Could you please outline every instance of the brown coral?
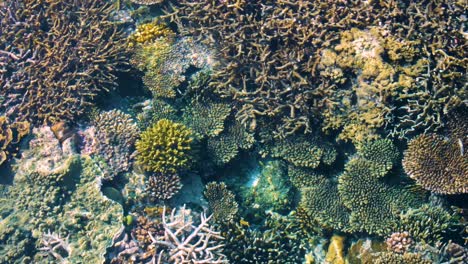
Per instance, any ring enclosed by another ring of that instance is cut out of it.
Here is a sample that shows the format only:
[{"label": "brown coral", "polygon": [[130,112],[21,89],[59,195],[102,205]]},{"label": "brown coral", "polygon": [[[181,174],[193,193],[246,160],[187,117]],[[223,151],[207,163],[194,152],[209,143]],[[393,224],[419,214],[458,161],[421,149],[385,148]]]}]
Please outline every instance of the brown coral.
[{"label": "brown coral", "polygon": [[126,48],[124,35],[111,20],[113,5],[103,0],[89,0],[67,1],[56,0],[46,1],[24,0],[14,0],[0,7],[0,88],[0,97],[6,98],[0,107],[11,120],[28,121],[38,123],[48,122],[69,121],[81,114],[92,104],[97,95],[116,87],[116,77],[114,73],[127,63]]},{"label": "brown coral", "polygon": [[18,122],[10,124],[5,116],[0,116],[0,165],[8,159],[11,154],[14,150],[13,146],[15,146],[23,137],[29,133],[30,127],[28,122]]},{"label": "brown coral", "polygon": [[406,232],[396,232],[391,234],[386,240],[387,248],[391,251],[395,252],[396,253],[405,253],[413,244],[414,243],[408,232],[404,231]]},{"label": "brown coral", "polygon": [[464,152],[464,146],[462,140],[449,140],[445,139],[441,136],[434,134],[428,135],[420,135],[409,142],[408,148],[405,152],[403,162],[403,166],[406,172],[409,176],[417,181],[422,187],[436,193],[447,194],[468,193],[468,157]]},{"label": "brown coral", "polygon": [[161,200],[168,200],[174,195],[182,188],[182,184],[180,181],[180,177],[176,174],[167,174],[157,173],[150,176],[147,182],[146,193],[151,201],[154,202]]}]

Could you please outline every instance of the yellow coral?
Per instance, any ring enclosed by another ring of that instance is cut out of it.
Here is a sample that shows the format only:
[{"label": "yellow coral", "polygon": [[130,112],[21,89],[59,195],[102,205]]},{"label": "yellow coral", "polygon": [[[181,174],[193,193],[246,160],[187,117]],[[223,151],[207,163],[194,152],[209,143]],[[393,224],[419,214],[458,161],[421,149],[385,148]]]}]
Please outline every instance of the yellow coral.
[{"label": "yellow coral", "polygon": [[176,172],[177,170],[187,166],[190,160],[190,154],[192,139],[191,137],[192,131],[183,125],[166,119],[160,120],[141,134],[141,138],[136,143],[136,148],[138,152],[137,159],[137,163],[142,166],[142,168],[148,171],[159,172]]},{"label": "yellow coral", "polygon": [[174,35],[174,32],[171,30],[166,26],[157,22],[158,21],[154,21],[152,22],[138,25],[136,31],[130,36],[130,40],[133,42],[140,43],[145,43],[149,41],[152,41],[160,37],[170,37]]}]

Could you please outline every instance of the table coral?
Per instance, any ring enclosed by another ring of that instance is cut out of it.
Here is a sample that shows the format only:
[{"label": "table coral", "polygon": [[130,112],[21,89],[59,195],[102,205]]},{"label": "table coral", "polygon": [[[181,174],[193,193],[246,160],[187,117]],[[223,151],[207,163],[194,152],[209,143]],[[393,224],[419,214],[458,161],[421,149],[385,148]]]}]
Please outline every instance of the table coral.
[{"label": "table coral", "polygon": [[192,139],[192,131],[183,125],[163,118],[142,133],[136,143],[136,148],[138,152],[136,158],[138,164],[148,171],[159,172],[175,172],[179,169],[183,169],[189,164]]},{"label": "table coral", "polygon": [[205,100],[202,102],[193,101],[184,108],[182,118],[184,123],[187,127],[191,128],[195,135],[201,138],[206,137],[213,137],[218,135],[224,130],[224,126],[225,120],[231,112],[231,106],[226,103],[222,103],[210,102],[209,100]]},{"label": "table coral", "polygon": [[0,106],[0,111],[4,111],[11,120],[26,121],[37,124],[64,121],[73,121],[76,116],[80,115],[91,105],[97,96],[116,87],[116,72],[127,64],[127,49],[124,34],[112,21],[113,6],[106,1],[82,0],[73,2],[56,0],[52,1],[16,0],[0,8],[0,88],[0,96],[6,99]]},{"label": "table coral", "polygon": [[403,166],[407,174],[424,188],[436,193],[449,194],[468,193],[468,157],[464,152],[464,147],[463,142],[459,139],[446,140],[441,136],[434,134],[420,135],[409,142],[408,147],[404,154]]}]

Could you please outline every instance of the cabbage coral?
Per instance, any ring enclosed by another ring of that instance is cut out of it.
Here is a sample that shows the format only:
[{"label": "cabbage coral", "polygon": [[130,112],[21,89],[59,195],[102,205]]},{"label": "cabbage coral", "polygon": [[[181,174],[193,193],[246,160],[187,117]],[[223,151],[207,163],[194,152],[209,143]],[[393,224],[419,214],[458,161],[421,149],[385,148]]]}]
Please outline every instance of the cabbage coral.
[{"label": "cabbage coral", "polygon": [[142,133],[140,138],[136,143],[136,148],[138,153],[137,158],[137,163],[142,166],[142,168],[148,171],[159,172],[175,172],[179,169],[186,167],[190,160],[190,153],[192,140],[191,136],[192,132],[183,125],[163,118]]}]

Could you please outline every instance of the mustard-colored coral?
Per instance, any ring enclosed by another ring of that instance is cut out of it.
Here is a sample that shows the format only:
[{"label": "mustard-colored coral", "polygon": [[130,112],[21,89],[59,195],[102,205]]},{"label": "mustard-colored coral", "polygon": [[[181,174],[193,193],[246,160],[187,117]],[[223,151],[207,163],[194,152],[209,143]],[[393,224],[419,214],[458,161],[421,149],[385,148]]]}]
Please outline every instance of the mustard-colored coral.
[{"label": "mustard-colored coral", "polygon": [[5,116],[0,116],[0,165],[8,159],[11,153],[12,146],[20,142],[18,141],[29,133],[30,125],[28,122],[16,122],[11,124]]},{"label": "mustard-colored coral", "polygon": [[166,119],[162,119],[149,128],[141,134],[141,138],[136,143],[136,148],[138,152],[137,159],[137,163],[142,166],[142,168],[148,171],[159,172],[174,172],[185,167],[189,164],[192,139],[192,132],[183,125]]},{"label": "mustard-colored coral", "polygon": [[131,42],[130,45],[133,45],[132,41],[133,42],[140,43],[144,43],[150,41],[152,41],[160,37],[169,37],[174,36],[174,32],[168,28],[168,27],[163,24],[156,22],[158,21],[154,21],[152,22],[138,25],[135,31],[130,37]]}]

